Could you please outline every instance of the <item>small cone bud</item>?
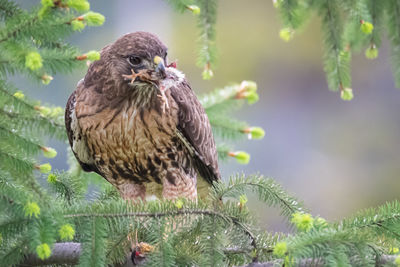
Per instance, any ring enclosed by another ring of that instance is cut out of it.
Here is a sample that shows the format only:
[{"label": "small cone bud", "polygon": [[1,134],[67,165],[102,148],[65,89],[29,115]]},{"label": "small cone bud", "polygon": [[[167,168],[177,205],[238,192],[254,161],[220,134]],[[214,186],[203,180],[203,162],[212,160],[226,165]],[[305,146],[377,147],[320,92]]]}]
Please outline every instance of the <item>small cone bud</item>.
[{"label": "small cone bud", "polygon": [[184,203],[183,202],[181,199],[177,199],[179,200],[176,200],[175,205],[178,209],[181,209],[182,208]]},{"label": "small cone bud", "polygon": [[352,100],[354,96],[353,93],[352,89],[350,88],[343,88],[345,89],[341,90],[341,96],[342,100],[348,101]]},{"label": "small cone bud", "polygon": [[43,66],[42,59],[40,54],[36,52],[29,52],[25,57],[25,66],[31,70],[35,70],[39,69]]},{"label": "small cone bud", "polygon": [[59,233],[61,240],[66,241],[70,241],[74,238],[75,232],[74,228],[69,224],[65,224],[64,226],[63,224],[59,230]]},{"label": "small cone bud", "polygon": [[187,8],[188,9],[195,15],[201,14],[200,13],[200,7],[199,7],[195,5],[191,5],[187,6]]},{"label": "small cone bud", "polygon": [[45,164],[40,165],[36,167],[40,172],[45,174],[50,172],[52,168],[52,167],[49,163],[45,163]]},{"label": "small cone bud", "polygon": [[374,59],[378,57],[378,50],[375,45],[372,45],[372,46],[366,49],[365,54],[366,58],[370,59]]},{"label": "small cone bud", "polygon": [[97,51],[91,50],[93,51],[88,51],[90,52],[86,53],[87,59],[91,61],[95,61],[100,60],[100,53]]},{"label": "small cone bud", "polygon": [[38,245],[36,248],[36,252],[38,256],[41,260],[44,260],[50,257],[51,253],[51,250],[48,244],[46,243],[45,243]]},{"label": "small cone bud", "polygon": [[273,252],[274,255],[281,258],[284,257],[287,251],[287,243],[285,242],[277,242],[274,247]]},{"label": "small cone bud", "polygon": [[246,195],[240,195],[239,200],[239,202],[241,206],[245,205],[248,201],[248,199]]},{"label": "small cone bud", "polygon": [[400,267],[400,255],[398,256],[397,256],[394,262],[395,263],[397,267]]},{"label": "small cone bud", "polygon": [[314,218],[312,218],[311,214],[305,213],[295,212],[292,216],[291,222],[296,226],[298,230],[306,232],[310,230],[314,225]]},{"label": "small cone bud", "polygon": [[205,80],[210,80],[213,76],[214,75],[212,70],[208,67],[207,67],[203,70],[202,74],[202,78]]},{"label": "small cone bud", "polygon": [[244,128],[243,132],[249,134],[250,139],[262,139],[265,135],[265,131],[260,127],[249,127],[245,129]]},{"label": "small cone bud", "polygon": [[400,250],[399,249],[398,247],[391,247],[390,251],[388,252],[391,254],[398,254]]},{"label": "small cone bud", "polygon": [[41,0],[41,5],[44,7],[54,7],[54,3],[53,0]]},{"label": "small cone bud", "polygon": [[55,174],[51,173],[50,173],[47,178],[47,182],[51,184],[53,184],[57,182],[57,176]]},{"label": "small cone bud", "polygon": [[29,202],[24,206],[25,216],[27,217],[31,217],[33,216],[37,218],[40,213],[40,208],[36,202]]},{"label": "small cone bud", "polygon": [[79,20],[72,20],[71,23],[72,29],[75,31],[79,31],[79,32],[83,30],[85,27],[86,26],[85,23]]},{"label": "small cone bud", "polygon": [[41,77],[42,81],[42,82],[44,85],[48,85],[53,79],[53,77],[49,75],[46,74]]},{"label": "small cone bud", "polygon": [[83,15],[83,16],[85,20],[89,26],[100,26],[104,23],[105,19],[105,18],[102,14],[90,11],[90,12],[87,13]]},{"label": "small cone bud", "polygon": [[272,3],[273,1],[273,5],[275,8],[279,8],[281,3],[281,0],[273,0]]},{"label": "small cone bud", "polygon": [[256,103],[259,99],[259,97],[257,93],[255,92],[247,92],[249,93],[245,93],[244,95],[247,100],[248,104],[251,104],[249,105]]},{"label": "small cone bud", "polygon": [[51,112],[50,116],[54,117],[58,116],[62,114],[64,114],[64,109],[60,107],[56,107],[52,109]]},{"label": "small cone bud", "polygon": [[54,149],[49,147],[42,147],[42,149],[43,153],[46,158],[52,158],[56,157],[57,153],[58,152]]},{"label": "small cone bud", "polygon": [[247,153],[243,151],[238,151],[236,152],[229,152],[228,155],[235,158],[238,163],[240,164],[244,164],[244,165],[249,163],[250,159],[250,155]]},{"label": "small cone bud", "polygon": [[240,90],[243,90],[251,92],[256,92],[257,90],[257,85],[254,81],[250,81],[244,80],[240,85]]},{"label": "small cone bud", "polygon": [[73,8],[78,11],[86,11],[90,9],[90,3],[88,1],[84,0],[68,0],[67,3],[68,7]]},{"label": "small cone bud", "polygon": [[371,34],[374,28],[374,25],[372,23],[363,21],[364,20],[361,20],[361,24],[360,28],[363,33],[369,35],[367,34]]},{"label": "small cone bud", "polygon": [[41,115],[45,117],[50,115],[51,113],[51,109],[47,107],[43,106],[36,106],[35,109],[39,111]]},{"label": "small cone bud", "polygon": [[293,37],[294,31],[292,29],[288,28],[283,28],[285,29],[281,29],[279,33],[280,38],[286,42],[290,41]]},{"label": "small cone bud", "polygon": [[16,98],[19,99],[23,99],[24,98],[24,94],[20,91],[16,92],[12,95]]}]

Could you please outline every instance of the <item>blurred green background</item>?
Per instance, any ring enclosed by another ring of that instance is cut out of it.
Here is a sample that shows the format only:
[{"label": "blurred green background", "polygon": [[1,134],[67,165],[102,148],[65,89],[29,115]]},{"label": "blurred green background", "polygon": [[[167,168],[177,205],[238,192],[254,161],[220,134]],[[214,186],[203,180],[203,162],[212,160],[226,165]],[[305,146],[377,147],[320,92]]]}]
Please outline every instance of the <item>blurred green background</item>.
[{"label": "blurred green background", "polygon": [[[277,12],[269,0],[242,1],[238,0],[220,0],[217,24],[217,42],[219,58],[215,76],[211,81],[202,81],[201,70],[195,66],[196,61],[198,32],[195,19],[191,13],[178,14],[163,0],[140,1],[136,0],[91,0],[91,9],[106,16],[105,26],[97,28],[87,28],[81,33],[74,34],[69,40],[84,51],[101,48],[126,33],[141,30],[157,34],[169,48],[169,60],[178,60],[178,66],[186,75],[195,91],[200,94],[233,82],[239,82],[245,79],[257,81],[261,101],[234,114],[255,126],[262,126],[266,131],[266,137],[260,141],[242,141],[236,144],[237,149],[249,151],[252,159],[248,165],[237,165],[233,160],[220,165],[224,178],[238,172],[263,174],[274,178],[290,192],[305,202],[306,207],[310,208],[313,215],[319,215],[330,220],[340,219],[360,209],[380,204],[398,197],[400,190],[400,141],[400,90],[395,88],[391,72],[387,39],[383,43],[378,59],[372,61],[365,59],[363,53],[354,56],[352,65],[354,98],[350,103],[342,101],[338,93],[328,91],[322,65],[322,43],[318,18],[313,17],[302,33],[297,34],[291,42],[285,43],[279,38],[280,22]],[[87,69],[80,69],[68,75],[55,75],[53,82],[48,86],[33,84],[28,80],[13,77],[14,82],[31,96],[64,107],[69,96]],[[267,208],[250,196],[249,205],[260,219],[260,226],[275,231],[286,231],[287,227],[277,210]],[[66,169],[66,145],[52,141],[51,145],[59,151],[59,155],[50,161],[54,168]],[[40,1],[21,1],[20,5],[27,8]]]}]

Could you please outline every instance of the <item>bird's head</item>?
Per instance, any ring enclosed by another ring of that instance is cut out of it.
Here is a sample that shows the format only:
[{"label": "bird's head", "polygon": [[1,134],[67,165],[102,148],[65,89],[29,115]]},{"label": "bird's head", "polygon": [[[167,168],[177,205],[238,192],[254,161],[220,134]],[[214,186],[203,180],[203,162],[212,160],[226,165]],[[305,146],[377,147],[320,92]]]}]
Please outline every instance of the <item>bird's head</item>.
[{"label": "bird's head", "polygon": [[[112,75],[114,79],[122,83],[130,83],[134,86],[153,82],[157,83],[165,78],[166,76],[165,64],[167,63],[167,47],[153,34],[145,32],[134,32],[122,36],[111,45],[108,51],[111,63]],[[135,75],[140,73],[144,76],[139,75]]]}]

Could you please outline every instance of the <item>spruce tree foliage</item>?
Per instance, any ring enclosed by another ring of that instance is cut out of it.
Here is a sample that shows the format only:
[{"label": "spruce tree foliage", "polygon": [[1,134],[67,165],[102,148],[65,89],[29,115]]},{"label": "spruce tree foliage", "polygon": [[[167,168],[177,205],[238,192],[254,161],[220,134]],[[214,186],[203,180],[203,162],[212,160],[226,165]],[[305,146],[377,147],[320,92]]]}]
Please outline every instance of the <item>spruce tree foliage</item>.
[{"label": "spruce tree foliage", "polygon": [[[50,164],[38,161],[37,156],[55,157],[58,153],[44,143],[48,137],[67,142],[63,121],[63,108],[45,104],[24,95],[20,88],[16,88],[7,80],[11,74],[22,75],[46,84],[51,83],[53,73],[64,73],[85,65],[86,60],[92,61],[100,59],[97,51],[82,52],[64,41],[72,32],[79,32],[87,26],[99,26],[105,21],[103,16],[90,10],[87,0],[43,0],[31,10],[24,10],[10,0],[0,0],[0,236],[0,263],[6,267],[24,263],[26,255],[34,255],[45,262],[52,254],[56,242],[76,242],[81,244],[79,266],[104,266],[124,263],[132,245],[143,241],[155,247],[147,256],[146,266],[208,266],[241,265],[256,261],[268,261],[292,266],[304,259],[321,260],[329,266],[373,266],[382,254],[398,253],[400,225],[400,206],[398,202],[389,203],[379,208],[363,211],[351,218],[332,224],[319,217],[312,217],[299,201],[286,192],[275,180],[258,175],[233,175],[228,181],[215,183],[206,202],[192,202],[181,198],[174,201],[127,202],[121,199],[116,189],[96,175],[83,172],[73,156],[69,153],[70,170],[66,171],[52,170]],[[244,81],[211,92],[199,97],[209,117],[218,141],[218,150],[221,160],[232,156],[240,163],[248,163],[249,155],[242,151],[236,151],[226,142],[240,138],[259,139],[265,135],[263,129],[232,118],[231,112],[246,103],[252,104],[258,100],[256,83]],[[327,32],[327,69],[336,71],[332,84],[348,86],[349,80],[344,73],[339,76],[336,72],[346,70],[348,55],[341,53],[349,34],[360,14],[371,14],[368,18],[375,27],[373,33],[365,38],[379,48],[380,38],[374,31],[383,27],[382,11],[388,7],[375,1],[356,2],[344,5],[346,13],[351,14],[353,24],[345,28],[335,27],[339,32]],[[200,43],[202,47],[199,62],[206,67],[204,76],[210,77],[215,59],[215,39],[216,1],[169,0],[177,11],[190,11],[198,17],[201,36]],[[247,196],[251,191],[266,205],[278,208],[297,233],[290,235],[266,232],[256,226],[256,220],[247,207]],[[305,1],[281,1],[279,7],[288,30],[281,35],[291,34],[301,26],[309,10]],[[314,1],[313,5],[324,15],[323,26],[329,28],[331,23],[343,25],[346,20],[340,16],[339,2],[335,1]],[[101,185],[97,193],[88,196],[87,185],[96,181]],[[392,25],[391,41],[396,44],[396,27]],[[393,0],[390,4],[394,13],[397,2]],[[353,39],[354,47],[359,40]]]},{"label": "spruce tree foliage", "polygon": [[398,50],[400,52],[400,30],[399,17],[400,5],[399,1],[393,0],[386,1],[372,0],[356,0],[352,1],[338,0],[323,0],[319,1],[307,0],[274,0],[274,5],[279,11],[284,25],[280,35],[283,40],[288,41],[292,39],[297,33],[300,28],[315,14],[321,19],[321,29],[323,37],[324,53],[324,68],[329,89],[335,91],[340,91],[341,99],[350,101],[353,97],[350,68],[352,53],[364,49],[366,58],[371,59],[377,58],[382,36],[385,28],[391,43],[391,56],[393,72],[396,87],[400,87],[400,62]]},{"label": "spruce tree foliage", "polygon": [[[309,20],[316,15],[321,22],[321,29],[323,38],[324,54],[323,58],[324,68],[329,89],[333,91],[339,91],[342,100],[351,100],[353,96],[351,81],[351,59],[353,51],[357,53],[363,48],[367,59],[374,59],[378,57],[382,34],[386,32],[391,44],[391,57],[394,79],[396,87],[400,88],[400,2],[396,0],[354,0],[350,1],[344,0],[273,0],[274,6],[278,9],[283,25],[279,34],[282,39],[287,42],[293,39],[305,26]],[[212,78],[217,58],[215,28],[217,12],[217,0],[166,0],[177,10],[181,12],[189,10],[198,15],[199,37],[199,47],[198,65],[203,68],[203,78],[208,79]]]}]

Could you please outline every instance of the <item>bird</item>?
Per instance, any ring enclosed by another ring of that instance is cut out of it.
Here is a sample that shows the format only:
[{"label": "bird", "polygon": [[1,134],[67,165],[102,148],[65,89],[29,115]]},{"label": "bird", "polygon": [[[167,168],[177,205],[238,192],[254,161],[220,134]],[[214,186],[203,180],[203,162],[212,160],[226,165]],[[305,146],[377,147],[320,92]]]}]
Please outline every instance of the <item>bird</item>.
[{"label": "bird", "polygon": [[66,131],[72,151],[84,171],[97,173],[118,189],[123,199],[144,201],[155,198],[171,200],[182,198],[193,200],[206,197],[212,184],[220,180],[217,151],[210,123],[205,111],[188,82],[183,72],[176,68],[176,63],[167,64],[167,48],[156,35],[146,32],[132,32],[124,35],[102,49],[100,60],[91,63],[84,78],[78,82],[76,90],[72,93],[67,102],[65,116]]}]

